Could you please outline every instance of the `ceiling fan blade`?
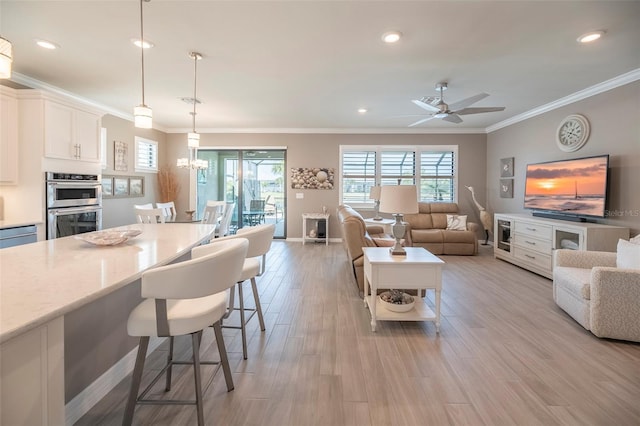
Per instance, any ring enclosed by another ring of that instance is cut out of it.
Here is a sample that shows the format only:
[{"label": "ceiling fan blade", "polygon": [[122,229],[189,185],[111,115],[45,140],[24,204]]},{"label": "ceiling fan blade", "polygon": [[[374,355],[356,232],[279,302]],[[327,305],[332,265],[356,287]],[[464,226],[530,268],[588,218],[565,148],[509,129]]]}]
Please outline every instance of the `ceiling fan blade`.
[{"label": "ceiling fan blade", "polygon": [[422,108],[430,112],[440,112],[440,110],[439,108],[426,103],[420,100],[412,100],[413,103]]},{"label": "ceiling fan blade", "polygon": [[460,123],[464,121],[457,115],[455,114],[448,114],[447,116],[442,118],[443,121],[446,121],[454,123]]},{"label": "ceiling fan blade", "polygon": [[492,112],[502,111],[506,108],[504,107],[473,107],[469,108],[465,108],[460,110],[453,111],[456,113],[454,114],[463,115],[475,114],[479,113]]},{"label": "ceiling fan blade", "polygon": [[480,93],[480,94],[464,99],[449,105],[449,109],[452,111],[456,111],[456,110],[465,108],[489,96],[487,93]]},{"label": "ceiling fan blade", "polygon": [[432,119],[436,117],[431,116],[426,118],[425,118],[411,124],[407,127],[413,127],[423,123]]}]

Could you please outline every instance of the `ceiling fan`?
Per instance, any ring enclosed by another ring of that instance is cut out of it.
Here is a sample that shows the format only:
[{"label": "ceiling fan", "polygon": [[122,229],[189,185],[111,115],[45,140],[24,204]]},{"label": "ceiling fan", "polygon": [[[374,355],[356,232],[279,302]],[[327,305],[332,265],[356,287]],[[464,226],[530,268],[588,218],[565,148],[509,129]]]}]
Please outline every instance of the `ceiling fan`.
[{"label": "ceiling fan", "polygon": [[[439,99],[426,97],[419,100],[412,100],[413,103],[429,112],[429,116],[411,124],[407,127],[412,127],[418,125],[435,118],[441,118],[442,120],[454,123],[460,123],[464,120],[460,119],[460,115],[465,115],[489,112],[503,111],[506,107],[474,107],[470,108],[468,107],[490,95],[483,93],[467,98],[449,105],[443,101],[443,91],[448,87],[446,82],[436,83],[436,89],[440,90],[440,95]],[[429,101],[435,102],[437,99],[437,103],[430,103]]]}]

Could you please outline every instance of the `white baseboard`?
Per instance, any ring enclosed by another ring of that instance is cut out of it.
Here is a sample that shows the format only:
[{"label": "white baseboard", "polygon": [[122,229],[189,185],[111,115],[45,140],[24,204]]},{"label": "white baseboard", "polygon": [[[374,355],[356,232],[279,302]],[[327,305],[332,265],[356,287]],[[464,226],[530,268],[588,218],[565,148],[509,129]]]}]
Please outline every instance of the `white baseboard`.
[{"label": "white baseboard", "polygon": [[[66,404],[65,409],[66,425],[71,426],[76,422],[112,390],[119,383],[128,375],[132,372],[135,365],[135,361],[137,353],[137,346],[121,359],[68,403]],[[147,357],[163,342],[167,339],[163,338],[151,337],[147,353]]]}]

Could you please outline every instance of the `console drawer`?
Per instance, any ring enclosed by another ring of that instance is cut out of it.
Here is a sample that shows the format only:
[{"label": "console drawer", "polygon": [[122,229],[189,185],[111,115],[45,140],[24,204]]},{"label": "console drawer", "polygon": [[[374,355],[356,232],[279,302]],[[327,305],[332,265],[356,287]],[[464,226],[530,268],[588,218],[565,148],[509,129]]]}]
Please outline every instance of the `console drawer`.
[{"label": "console drawer", "polygon": [[552,267],[551,255],[544,254],[531,250],[524,249],[516,246],[514,249],[514,256],[518,259],[529,263],[536,266],[550,271]]},{"label": "console drawer", "polygon": [[536,238],[523,234],[516,234],[514,237],[514,244],[526,250],[534,251],[542,254],[549,255],[552,250],[552,245],[550,240],[543,240]]},{"label": "console drawer", "polygon": [[523,222],[517,221],[515,225],[515,234],[522,234],[545,240],[552,240],[552,227],[535,223]]}]

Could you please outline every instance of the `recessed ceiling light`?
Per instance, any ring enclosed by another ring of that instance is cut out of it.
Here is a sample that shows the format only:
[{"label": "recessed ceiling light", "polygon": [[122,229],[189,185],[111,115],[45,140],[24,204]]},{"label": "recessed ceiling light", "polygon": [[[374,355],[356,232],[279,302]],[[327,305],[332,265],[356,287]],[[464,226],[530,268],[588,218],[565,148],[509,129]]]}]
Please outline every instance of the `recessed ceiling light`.
[{"label": "recessed ceiling light", "polygon": [[148,40],[141,41],[141,39],[137,38],[132,38],[131,41],[135,46],[140,47],[147,49],[151,48],[155,46],[154,43],[147,39]]},{"label": "recessed ceiling light", "polygon": [[368,110],[365,108],[359,108],[358,111],[358,113],[363,114],[365,114]]},{"label": "recessed ceiling light", "polygon": [[60,46],[55,43],[45,40],[37,39],[36,42],[37,45],[41,47],[46,49],[53,50],[58,49]]},{"label": "recessed ceiling light", "polygon": [[578,37],[577,41],[581,43],[587,43],[592,42],[599,39],[604,35],[605,31],[601,30],[597,30],[599,31],[594,31],[584,34],[579,37]]},{"label": "recessed ceiling light", "polygon": [[398,31],[388,31],[390,32],[385,32],[382,36],[382,40],[386,43],[395,43],[399,41],[402,35],[402,33]]}]

